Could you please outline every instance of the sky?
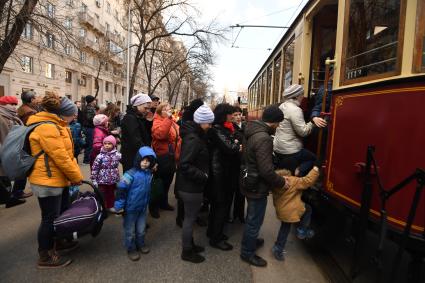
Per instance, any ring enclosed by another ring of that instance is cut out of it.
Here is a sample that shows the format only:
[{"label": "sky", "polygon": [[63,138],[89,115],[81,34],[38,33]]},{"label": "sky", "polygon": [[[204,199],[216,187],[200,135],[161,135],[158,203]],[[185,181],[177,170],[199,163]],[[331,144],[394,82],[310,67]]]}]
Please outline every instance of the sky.
[{"label": "sky", "polygon": [[[240,28],[229,29],[229,31],[226,35],[227,40],[222,43],[215,45],[214,50],[216,57],[215,65],[211,68],[214,81],[210,83],[213,85],[213,89],[220,97],[227,91],[226,99],[236,99],[235,91],[245,91],[250,83],[285,32],[285,29],[257,28],[243,28],[235,42],[235,40]],[[216,19],[217,23],[223,27],[228,27],[236,24],[289,26],[296,17],[308,0],[217,0],[213,1],[205,0],[191,0],[203,15],[201,21],[206,22]],[[232,44],[240,48],[231,48]]]}]

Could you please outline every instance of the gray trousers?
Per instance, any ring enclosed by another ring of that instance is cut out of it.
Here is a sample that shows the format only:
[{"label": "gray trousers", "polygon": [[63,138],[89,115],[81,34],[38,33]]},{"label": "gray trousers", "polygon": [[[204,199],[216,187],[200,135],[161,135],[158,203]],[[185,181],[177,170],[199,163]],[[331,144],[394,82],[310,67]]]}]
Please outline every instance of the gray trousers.
[{"label": "gray trousers", "polygon": [[203,198],[203,193],[190,193],[178,191],[179,196],[184,203],[185,214],[184,215],[184,220],[182,230],[182,245],[183,249],[192,249],[193,230],[193,226],[195,221],[197,217],[202,204]]}]

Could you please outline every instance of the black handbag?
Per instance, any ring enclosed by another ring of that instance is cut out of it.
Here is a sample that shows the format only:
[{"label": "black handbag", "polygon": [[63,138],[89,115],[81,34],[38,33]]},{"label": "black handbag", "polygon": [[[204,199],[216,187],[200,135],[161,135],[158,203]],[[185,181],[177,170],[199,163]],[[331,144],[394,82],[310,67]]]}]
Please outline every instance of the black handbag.
[{"label": "black handbag", "polygon": [[241,187],[246,191],[252,193],[256,193],[258,192],[258,188],[259,176],[257,172],[250,170],[244,165],[243,165],[241,169]]}]

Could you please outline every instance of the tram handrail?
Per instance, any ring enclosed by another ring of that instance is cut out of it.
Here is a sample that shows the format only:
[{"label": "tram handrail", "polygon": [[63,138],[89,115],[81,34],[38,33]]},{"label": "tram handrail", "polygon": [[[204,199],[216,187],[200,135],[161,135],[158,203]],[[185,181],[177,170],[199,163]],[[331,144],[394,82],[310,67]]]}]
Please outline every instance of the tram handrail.
[{"label": "tram handrail", "polygon": [[394,42],[389,43],[372,49],[364,52],[362,53],[357,54],[351,57],[346,58],[346,61],[350,60],[363,55],[374,52],[387,47],[390,46],[398,44],[398,41],[394,41]]}]

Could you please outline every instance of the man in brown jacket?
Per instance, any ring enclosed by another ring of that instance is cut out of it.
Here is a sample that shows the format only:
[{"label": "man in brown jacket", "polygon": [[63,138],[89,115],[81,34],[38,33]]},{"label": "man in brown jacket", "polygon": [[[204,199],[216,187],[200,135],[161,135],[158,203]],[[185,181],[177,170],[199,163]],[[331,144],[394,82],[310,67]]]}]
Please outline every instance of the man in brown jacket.
[{"label": "man in brown jacket", "polygon": [[33,91],[23,91],[21,95],[21,99],[23,104],[18,108],[17,113],[18,111],[18,116],[22,121],[25,125],[30,116],[35,114],[40,111],[39,110],[39,106],[40,100],[38,95]]},{"label": "man in brown jacket", "polygon": [[264,111],[261,120],[253,121],[248,123],[245,130],[246,146],[244,150],[244,159],[248,174],[251,178],[250,185],[246,185],[241,187],[242,193],[246,196],[248,203],[247,214],[240,255],[241,259],[252,265],[262,267],[266,266],[267,262],[262,258],[255,254],[257,248],[264,244],[264,240],[258,237],[261,226],[262,226],[266,210],[268,195],[272,188],[277,187],[286,188],[287,184],[284,178],[275,173],[272,155],[273,155],[273,140],[271,136],[275,131],[279,124],[284,118],[283,112],[276,106],[268,106]]}]

